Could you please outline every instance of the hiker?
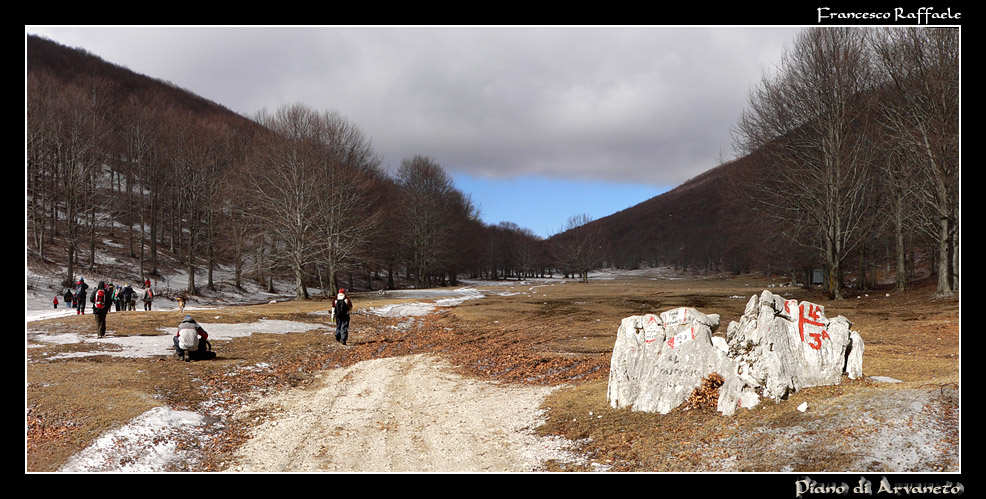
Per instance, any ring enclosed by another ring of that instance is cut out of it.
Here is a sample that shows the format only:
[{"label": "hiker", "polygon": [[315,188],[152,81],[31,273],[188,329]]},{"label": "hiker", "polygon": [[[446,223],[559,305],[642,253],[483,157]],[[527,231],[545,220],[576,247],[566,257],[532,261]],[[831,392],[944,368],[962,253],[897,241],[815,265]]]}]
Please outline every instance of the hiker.
[{"label": "hiker", "polygon": [[333,305],[333,312],[337,326],[335,336],[335,340],[345,345],[347,344],[350,319],[350,312],[352,308],[352,304],[345,292],[345,289],[340,288]]},{"label": "hiker", "polygon": [[153,294],[151,289],[148,286],[143,295],[142,300],[144,304],[144,311],[150,311],[153,298]]},{"label": "hiker", "polygon": [[108,303],[107,311],[112,311],[114,303],[116,299],[116,289],[113,283],[107,283],[105,287],[106,292],[107,296],[107,305]]},{"label": "hiker", "polygon": [[122,302],[122,290],[123,290],[122,286],[114,286],[113,299],[114,310],[118,312],[123,309]]},{"label": "hiker", "polygon": [[182,314],[186,303],[186,298],[185,293],[183,293],[177,297],[177,303],[179,308],[179,312]]},{"label": "hiker", "polygon": [[53,302],[54,306],[54,309],[57,309],[58,305],[58,295],[55,295]]},{"label": "hiker", "polygon": [[[104,282],[100,281],[96,289],[91,296],[91,300],[93,304],[93,314],[96,320],[98,330],[97,337],[101,338],[105,335],[106,329],[106,316],[109,310],[111,304],[110,300],[111,298]],[[84,296],[82,301],[85,301]]]},{"label": "hiker", "polygon": [[175,348],[175,358],[178,360],[183,360],[187,362],[193,359],[198,360],[203,360],[215,358],[215,354],[212,350],[211,345],[208,341],[208,333],[190,316],[186,315],[178,328],[178,332],[173,340]]},{"label": "hiker", "polygon": [[121,299],[123,310],[127,311],[131,311],[135,310],[136,293],[129,283],[126,283],[121,292]]},{"label": "hiker", "polygon": [[76,307],[74,299],[74,294],[71,289],[67,288],[63,297],[67,308],[71,303],[71,307],[74,308]]},{"label": "hiker", "polygon": [[75,291],[75,299],[77,315],[86,313],[85,312],[88,285],[81,276],[79,280],[76,284]]}]

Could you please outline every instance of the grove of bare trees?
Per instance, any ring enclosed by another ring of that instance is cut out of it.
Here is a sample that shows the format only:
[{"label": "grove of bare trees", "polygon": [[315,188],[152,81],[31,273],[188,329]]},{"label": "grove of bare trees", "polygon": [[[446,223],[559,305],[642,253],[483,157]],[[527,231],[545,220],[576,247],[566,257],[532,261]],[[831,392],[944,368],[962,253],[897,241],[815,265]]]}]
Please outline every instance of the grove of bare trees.
[{"label": "grove of bare trees", "polygon": [[[521,279],[558,272],[584,280],[599,266],[671,265],[711,271],[787,271],[810,278],[813,267],[825,268],[825,286],[834,298],[875,281],[876,267],[887,267],[900,290],[913,275],[918,261],[931,261],[939,296],[951,296],[959,286],[958,30],[950,28],[826,28],[805,28],[779,62],[750,93],[749,105],[734,129],[737,146],[744,156],[723,170],[704,174],[663,196],[598,221],[586,215],[574,215],[557,235],[544,239],[512,222],[484,223],[470,196],[458,190],[438,160],[422,154],[402,159],[395,172],[385,171],[369,137],[340,113],[293,104],[245,118],[170,84],[135,74],[86,53],[28,36],[26,74],[26,224],[29,260],[64,267],[66,285],[83,272],[113,272],[130,281],[160,274],[164,267],[187,274],[186,294],[215,286],[213,273],[220,265],[233,266],[236,286],[251,278],[273,290],[275,280],[290,279],[295,296],[304,300],[315,286],[328,296],[338,287],[453,286],[464,276],[492,279]],[[117,261],[105,257],[112,238]]]},{"label": "grove of bare trees", "polygon": [[[461,275],[506,278],[543,274],[551,265],[544,240],[513,224],[490,226],[482,223],[469,197],[457,189],[438,161],[422,156],[407,157],[393,176],[384,171],[368,137],[355,124],[334,111],[318,111],[298,103],[244,118],[166,83],[136,75],[83,52],[65,48],[47,40],[29,36],[26,87],[27,226],[30,258],[64,265],[66,285],[85,272],[112,272],[129,281],[160,275],[163,265],[189,276],[182,293],[197,294],[200,286],[214,287],[214,270],[221,264],[233,266],[236,287],[246,278],[256,279],[272,290],[276,278],[290,278],[296,297],[309,298],[312,286],[329,295],[342,285],[393,288],[399,276],[407,286],[455,284]],[[124,240],[126,262],[110,269],[106,239]],[[500,249],[495,256],[484,251],[493,245]]]},{"label": "grove of bare trees", "polygon": [[751,92],[749,105],[735,129],[741,150],[757,159],[760,169],[744,187],[760,213],[771,222],[772,232],[783,236],[791,248],[811,248],[827,274],[826,287],[833,298],[843,297],[846,266],[855,259],[857,280],[867,279],[867,258],[891,236],[898,289],[907,281],[905,261],[916,232],[929,236],[936,249],[932,257],[937,262],[938,296],[950,296],[958,286],[958,29],[947,28],[809,28],[802,32],[776,68]]}]

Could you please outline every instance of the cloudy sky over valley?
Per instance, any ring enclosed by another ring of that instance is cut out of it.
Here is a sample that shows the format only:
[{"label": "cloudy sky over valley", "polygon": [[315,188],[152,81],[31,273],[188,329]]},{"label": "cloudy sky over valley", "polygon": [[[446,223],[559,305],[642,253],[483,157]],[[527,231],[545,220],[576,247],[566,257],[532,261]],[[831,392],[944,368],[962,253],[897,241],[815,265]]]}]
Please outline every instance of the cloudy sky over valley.
[{"label": "cloudy sky over valley", "polygon": [[113,27],[66,27],[26,26],[26,32],[89,51],[107,61],[174,84],[246,116],[297,102],[318,110],[335,110],[360,127],[370,138],[385,167],[396,169],[402,159],[418,154],[434,158],[474,200],[488,223],[511,221],[544,237],[562,226],[568,216],[586,212],[597,219],[656,195],[734,156],[730,132],[746,105],[749,90],[775,64],[801,27]]}]

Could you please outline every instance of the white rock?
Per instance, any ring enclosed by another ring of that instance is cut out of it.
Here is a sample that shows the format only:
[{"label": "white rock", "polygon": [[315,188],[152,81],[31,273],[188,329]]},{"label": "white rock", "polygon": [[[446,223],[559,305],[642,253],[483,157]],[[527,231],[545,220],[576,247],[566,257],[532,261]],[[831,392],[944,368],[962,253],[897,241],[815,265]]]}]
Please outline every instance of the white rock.
[{"label": "white rock", "polygon": [[844,373],[854,380],[862,377],[863,342],[859,333],[850,330],[851,324],[845,317],[826,318],[822,305],[785,299],[766,290],[751,297],[739,322],[729,322],[725,339],[712,336],[719,324],[719,315],[706,315],[693,308],[684,307],[655,314],[627,317],[621,323],[612,355],[607,397],[612,407],[666,414],[679,405],[714,371],[725,379],[719,390],[718,411],[729,416],[738,408],[752,408],[759,404],[761,398],[770,398],[780,402],[792,393],[806,387],[839,384]]}]

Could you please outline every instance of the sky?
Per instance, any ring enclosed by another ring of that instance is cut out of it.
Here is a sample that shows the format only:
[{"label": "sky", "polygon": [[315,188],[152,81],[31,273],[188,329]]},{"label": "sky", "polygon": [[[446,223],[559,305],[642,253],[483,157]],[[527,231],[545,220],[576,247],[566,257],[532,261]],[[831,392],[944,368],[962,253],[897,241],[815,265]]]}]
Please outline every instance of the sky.
[{"label": "sky", "polygon": [[421,154],[438,162],[478,207],[486,223],[512,222],[543,237],[559,232],[571,216],[585,214],[596,220],[654,197],[735,156],[731,131],[747,104],[750,89],[776,64],[801,27],[552,26],[374,27],[26,26],[25,32],[84,50],[141,74],[169,82],[248,117],[286,105],[302,104],[319,111],[336,111],[357,126],[369,137],[385,168],[396,170],[402,159]]}]

